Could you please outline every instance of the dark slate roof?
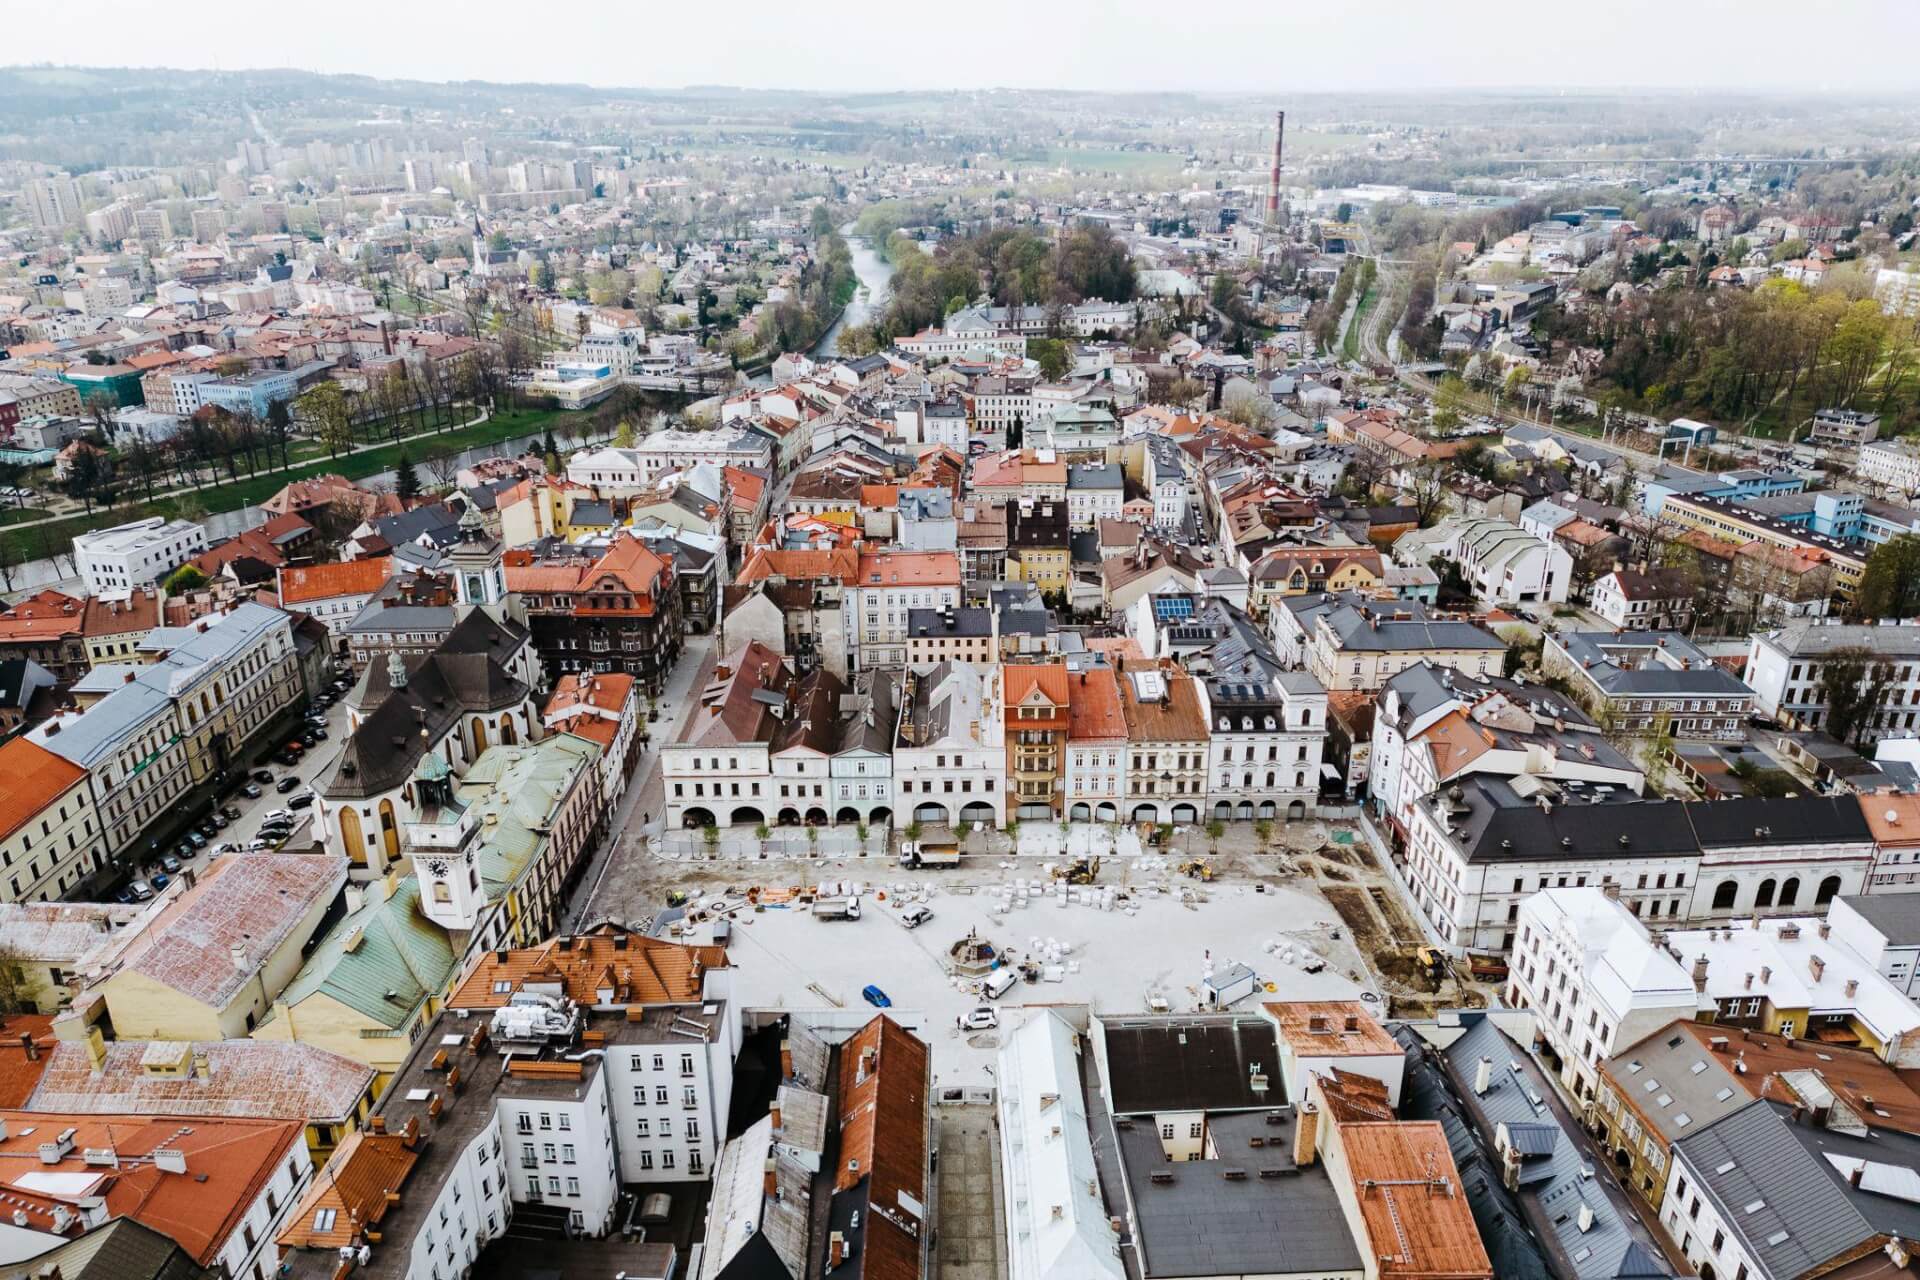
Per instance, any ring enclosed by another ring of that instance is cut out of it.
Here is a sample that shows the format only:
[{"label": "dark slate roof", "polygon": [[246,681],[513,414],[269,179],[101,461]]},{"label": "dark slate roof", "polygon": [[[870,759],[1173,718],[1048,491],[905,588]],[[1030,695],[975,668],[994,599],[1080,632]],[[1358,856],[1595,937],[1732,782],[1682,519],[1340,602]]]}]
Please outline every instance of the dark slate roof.
[{"label": "dark slate roof", "polygon": [[1499,1162],[1481,1145],[1451,1088],[1440,1060],[1414,1032],[1403,1026],[1394,1029],[1395,1038],[1408,1050],[1401,1108],[1403,1119],[1440,1122],[1477,1227],[1495,1274],[1502,1280],[1558,1280],[1547,1252],[1530,1229],[1517,1197],[1504,1186]]},{"label": "dark slate roof", "polygon": [[615,521],[611,502],[603,500],[588,500],[575,503],[568,521],[572,526],[586,527],[610,527]]},{"label": "dark slate roof", "polygon": [[25,709],[38,689],[53,686],[58,683],[55,677],[41,665],[28,658],[13,658],[0,661],[0,706]]},{"label": "dark slate roof", "polygon": [[[1877,1232],[1834,1179],[1825,1175],[1830,1163],[1798,1141],[1786,1120],[1767,1101],[1757,1100],[1675,1145],[1692,1171],[1690,1181],[1701,1187],[1768,1275],[1800,1276],[1872,1238]],[[1907,1206],[1903,1218],[1920,1218],[1920,1206]],[[1820,1130],[1821,1143],[1844,1136]]]},{"label": "dark slate roof", "polygon": [[1687,805],[1688,815],[1701,847],[1753,845],[1797,845],[1851,840],[1872,841],[1872,834],[1858,801],[1853,796],[1837,797],[1802,795],[1778,798],[1750,797]]},{"label": "dark slate roof", "polygon": [[201,1280],[214,1274],[198,1266],[174,1241],[130,1217],[117,1217],[77,1238],[59,1244],[26,1260],[24,1274],[58,1274],[64,1280]]},{"label": "dark slate roof", "polygon": [[405,688],[391,688],[386,661],[374,661],[366,671],[367,693],[361,705],[374,704],[371,712],[345,743],[333,776],[323,790],[328,798],[366,798],[402,785],[426,751],[455,727],[463,714],[498,710],[523,702],[530,693],[526,685],[508,673],[489,653],[452,650],[445,643],[433,653],[408,660]]},{"label": "dark slate roof", "polygon": [[459,540],[458,516],[444,503],[430,503],[399,514],[380,518],[374,522],[373,529],[391,545],[417,541],[424,536],[436,546],[447,547]]},{"label": "dark slate roof", "polygon": [[[1280,1107],[1287,1101],[1279,1073],[1279,1053],[1274,1025],[1263,1018],[1197,1015],[1117,1019],[1103,1024],[1114,1114],[1191,1110],[1208,1111]],[[1256,1067],[1268,1078],[1265,1092],[1256,1093],[1249,1082]]]},{"label": "dark slate roof", "polygon": [[[1578,1121],[1565,1109],[1553,1087],[1525,1050],[1504,1035],[1490,1018],[1476,1011],[1459,1011],[1461,1034],[1442,1052],[1409,1056],[1444,1060],[1447,1079],[1441,1105],[1463,1119],[1491,1157],[1498,1126],[1544,1126],[1557,1130],[1549,1153],[1524,1159],[1523,1180],[1516,1200],[1530,1228],[1546,1247],[1553,1274],[1585,1280],[1616,1280],[1624,1274],[1643,1275],[1654,1245],[1605,1161],[1579,1141]],[[1492,1082],[1485,1095],[1473,1095],[1468,1087],[1483,1056],[1493,1062]],[[1577,1221],[1582,1203],[1595,1214],[1590,1229],[1581,1231]],[[1508,1280],[1493,1240],[1486,1243],[1498,1274]],[[1535,1148],[1547,1145],[1538,1134],[1524,1139]]]},{"label": "dark slate roof", "polygon": [[1620,787],[1607,792],[1583,787],[1581,801],[1560,801],[1542,809],[1535,799],[1521,796],[1505,778],[1471,777],[1421,802],[1452,811],[1454,833],[1469,861],[1535,860],[1552,851],[1568,859],[1692,854],[1699,848],[1681,805],[1667,801],[1643,800]]}]

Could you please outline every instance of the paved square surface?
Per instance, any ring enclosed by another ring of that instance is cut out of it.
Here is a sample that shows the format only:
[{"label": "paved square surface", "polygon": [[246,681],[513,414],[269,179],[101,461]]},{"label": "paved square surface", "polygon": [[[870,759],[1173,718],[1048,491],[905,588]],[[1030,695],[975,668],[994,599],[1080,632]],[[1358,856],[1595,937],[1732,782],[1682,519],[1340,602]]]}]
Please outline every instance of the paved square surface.
[{"label": "paved square surface", "polygon": [[938,1280],[1003,1280],[1007,1274],[1006,1238],[997,1129],[992,1106],[937,1106],[935,1116],[939,1160],[934,1277]]}]

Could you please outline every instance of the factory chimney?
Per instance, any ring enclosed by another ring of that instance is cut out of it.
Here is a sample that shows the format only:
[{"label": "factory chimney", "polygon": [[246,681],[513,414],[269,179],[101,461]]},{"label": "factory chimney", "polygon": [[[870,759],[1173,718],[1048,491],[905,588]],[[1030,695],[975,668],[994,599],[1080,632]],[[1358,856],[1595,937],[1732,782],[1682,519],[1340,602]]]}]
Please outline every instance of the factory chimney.
[{"label": "factory chimney", "polygon": [[1280,210],[1281,176],[1284,133],[1285,111],[1277,111],[1276,116],[1276,131],[1265,222],[1268,233],[1276,233],[1282,229]]}]

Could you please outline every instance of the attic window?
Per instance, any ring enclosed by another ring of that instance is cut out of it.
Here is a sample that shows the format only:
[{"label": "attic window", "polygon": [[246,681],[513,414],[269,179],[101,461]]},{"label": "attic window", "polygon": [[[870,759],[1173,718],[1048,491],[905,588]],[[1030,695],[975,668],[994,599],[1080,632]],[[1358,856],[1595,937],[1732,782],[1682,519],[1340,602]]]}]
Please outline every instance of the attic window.
[{"label": "attic window", "polygon": [[1689,1072],[1696,1075],[1703,1072],[1707,1069],[1707,1064],[1703,1059],[1692,1064],[1689,1068]]},{"label": "attic window", "polygon": [[320,1233],[332,1231],[337,1215],[337,1210],[333,1208],[321,1208],[314,1213],[313,1230]]},{"label": "attic window", "polygon": [[512,983],[507,980],[496,980],[491,987],[494,994],[508,994],[513,990]]},{"label": "attic window", "polygon": [[1714,1094],[1715,1101],[1719,1102],[1723,1102],[1734,1096],[1734,1090],[1730,1087],[1724,1087]]},{"label": "attic window", "polygon": [[1627,1065],[1627,1070],[1629,1074],[1636,1074],[1643,1069],[1643,1064],[1637,1060],[1632,1060]]},{"label": "attic window", "polygon": [[1744,1213],[1750,1215],[1760,1210],[1765,1207],[1765,1203],[1764,1199],[1757,1199],[1744,1206]]},{"label": "attic window", "polygon": [[1733,1170],[1736,1166],[1736,1162],[1732,1160],[1728,1160],[1716,1167],[1715,1173],[1719,1175],[1723,1175]]},{"label": "attic window", "polygon": [[1683,1128],[1687,1126],[1692,1122],[1692,1118],[1689,1113],[1681,1112],[1674,1115],[1674,1123],[1676,1128]]},{"label": "attic window", "polygon": [[1643,1085],[1643,1092],[1651,1093],[1655,1091],[1659,1088],[1659,1083],[1656,1078],[1650,1078]]},{"label": "attic window", "polygon": [[1783,1230],[1773,1233],[1767,1237],[1767,1244],[1770,1246],[1776,1246],[1783,1243],[1789,1239],[1789,1233]]},{"label": "attic window", "polygon": [[1677,1034],[1667,1041],[1667,1048],[1676,1048],[1682,1043],[1682,1037]]}]

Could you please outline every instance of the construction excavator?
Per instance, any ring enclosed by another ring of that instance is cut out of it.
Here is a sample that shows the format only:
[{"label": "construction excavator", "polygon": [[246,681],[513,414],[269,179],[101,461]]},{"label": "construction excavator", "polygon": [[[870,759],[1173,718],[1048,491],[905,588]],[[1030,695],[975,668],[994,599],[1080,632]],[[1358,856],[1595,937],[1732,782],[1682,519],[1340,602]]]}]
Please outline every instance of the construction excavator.
[{"label": "construction excavator", "polygon": [[1210,882],[1213,877],[1213,869],[1210,861],[1198,858],[1193,858],[1179,864],[1178,870],[1187,877],[1197,879],[1203,882]]},{"label": "construction excavator", "polygon": [[1055,881],[1063,881],[1070,885],[1085,885],[1094,883],[1097,878],[1100,867],[1100,859],[1096,857],[1090,858],[1083,857],[1056,867],[1052,874]]}]

